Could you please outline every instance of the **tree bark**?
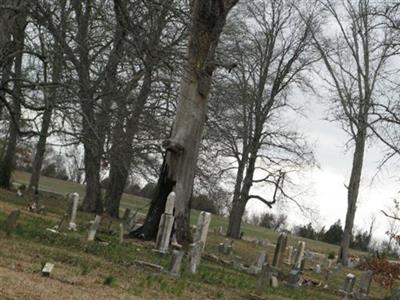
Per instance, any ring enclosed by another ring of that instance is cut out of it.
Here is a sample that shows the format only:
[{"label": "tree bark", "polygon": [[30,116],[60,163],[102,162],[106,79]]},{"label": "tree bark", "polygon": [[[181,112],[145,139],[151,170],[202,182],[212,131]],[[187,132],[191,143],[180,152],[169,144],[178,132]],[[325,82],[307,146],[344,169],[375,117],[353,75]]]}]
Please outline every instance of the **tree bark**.
[{"label": "tree bark", "polygon": [[11,180],[11,176],[15,166],[17,142],[19,135],[19,125],[21,114],[21,106],[20,102],[23,96],[22,91],[21,79],[22,77],[22,64],[25,32],[26,20],[26,16],[24,12],[21,12],[17,17],[15,29],[13,33],[17,53],[14,60],[14,74],[13,78],[14,82],[13,92],[15,97],[12,104],[12,111],[10,111],[10,131],[5,152],[0,163],[0,187],[8,189],[10,188]]},{"label": "tree bark", "polygon": [[216,47],[230,9],[235,5],[237,1],[198,1],[193,1],[191,10],[192,20],[188,49],[188,63],[181,82],[181,91],[174,125],[170,139],[164,142],[167,152],[160,177],[158,194],[154,197],[143,227],[137,232],[141,237],[149,239],[155,238],[160,217],[168,194],[174,189],[176,195],[175,208],[175,224],[177,240],[181,242],[187,242],[191,240],[189,227],[190,211],[190,202],[201,137],[205,121],[208,96],[211,84],[211,80],[215,65],[214,59]]},{"label": "tree bark", "polygon": [[362,128],[359,132],[356,138],[355,149],[354,151],[352,169],[348,189],[348,206],[346,216],[345,226],[342,239],[341,246],[339,250],[338,261],[347,266],[348,264],[349,248],[352,237],[352,233],[357,205],[357,201],[358,197],[362,171],[365,149],[366,136],[367,132],[366,128]]}]

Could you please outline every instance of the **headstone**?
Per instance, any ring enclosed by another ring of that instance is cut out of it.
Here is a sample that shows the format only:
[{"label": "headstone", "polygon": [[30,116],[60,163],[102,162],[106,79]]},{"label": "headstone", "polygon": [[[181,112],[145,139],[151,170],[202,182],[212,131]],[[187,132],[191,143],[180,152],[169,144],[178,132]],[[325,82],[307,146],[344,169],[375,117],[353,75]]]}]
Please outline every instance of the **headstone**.
[{"label": "headstone", "polygon": [[267,251],[261,251],[258,256],[257,261],[255,266],[261,270],[266,260],[267,255]]},{"label": "headstone", "polygon": [[194,236],[194,242],[202,241],[203,245],[203,251],[205,246],[207,238],[208,230],[211,220],[211,215],[209,212],[201,211],[199,215],[199,216],[196,228],[196,232]]},{"label": "headstone", "polygon": [[101,220],[101,216],[97,214],[93,222],[90,227],[88,237],[88,241],[93,241],[95,238],[96,233],[99,226]]},{"label": "headstone", "polygon": [[195,274],[200,263],[201,259],[201,255],[203,247],[203,243],[201,240],[190,245],[189,258],[189,271],[193,274]]},{"label": "headstone", "polygon": [[160,222],[156,239],[156,250],[161,253],[167,253],[168,251],[171,238],[171,235],[174,223],[174,218],[173,213],[175,202],[175,192],[171,192],[168,196],[166,202],[164,214],[162,214]]},{"label": "headstone", "polygon": [[42,270],[42,276],[49,277],[54,267],[54,264],[47,262],[44,266]]},{"label": "headstone", "polygon": [[219,253],[221,253],[225,255],[229,255],[231,253],[233,246],[233,240],[227,239],[225,239],[224,243],[220,243],[218,249]]},{"label": "headstone", "polygon": [[288,287],[295,288],[299,287],[300,281],[301,272],[299,269],[295,268],[294,267],[289,273],[287,285]]},{"label": "headstone", "polygon": [[218,230],[218,234],[221,235],[223,235],[223,227],[221,226],[219,226]]},{"label": "headstone", "polygon": [[353,289],[356,279],[355,275],[350,273],[347,275],[343,284],[343,286],[339,291],[345,298],[346,299],[353,294]]},{"label": "headstone", "polygon": [[257,295],[261,295],[265,286],[269,284],[271,279],[270,280],[271,274],[270,267],[268,264],[264,264],[259,274],[256,286],[256,293]]},{"label": "headstone", "polygon": [[168,195],[167,199],[164,212],[166,214],[173,215],[173,212],[175,204],[175,200],[176,196],[174,191],[173,191]]},{"label": "headstone", "polygon": [[159,228],[157,235],[156,242],[156,250],[162,253],[167,253],[168,251],[169,246],[171,237],[171,233],[173,228],[174,220],[174,216],[172,215],[167,214],[163,214],[160,221]]},{"label": "headstone", "polygon": [[19,197],[23,197],[23,193],[18,187],[17,192],[17,196]]},{"label": "headstone", "polygon": [[70,200],[71,198],[72,203],[72,207],[70,216],[71,216],[68,228],[70,230],[76,231],[77,229],[76,221],[77,211],[79,203],[79,194],[77,193],[73,193],[69,195]]},{"label": "headstone", "polygon": [[292,265],[293,248],[293,246],[290,246],[288,247],[287,256],[287,263],[288,265]]},{"label": "headstone", "polygon": [[283,259],[283,255],[286,248],[287,240],[287,235],[285,234],[280,234],[278,238],[277,243],[276,245],[273,259],[272,264],[273,267],[280,267]]},{"label": "headstone", "polygon": [[318,263],[315,267],[315,273],[319,274],[320,272],[321,274],[321,267]]},{"label": "headstone", "polygon": [[329,270],[332,266],[333,260],[332,259],[328,259],[327,262],[327,267]]},{"label": "headstone", "polygon": [[184,256],[184,252],[183,251],[173,250],[172,253],[172,257],[170,266],[169,271],[170,274],[174,276],[179,276],[183,257]]},{"label": "headstone", "polygon": [[18,219],[20,215],[20,210],[15,210],[10,213],[5,222],[5,230],[8,236],[15,228],[16,228]]},{"label": "headstone", "polygon": [[305,266],[306,260],[304,257],[301,261],[300,266],[300,271],[304,272],[303,271],[305,270]]},{"label": "headstone", "polygon": [[124,240],[124,227],[123,223],[120,223],[119,225],[120,229],[119,234],[119,243],[122,244],[123,244]]},{"label": "headstone", "polygon": [[356,293],[356,298],[360,300],[362,300],[367,299],[370,291],[370,288],[373,277],[373,272],[371,271],[367,271],[363,273],[360,278],[359,283],[358,291]]},{"label": "headstone", "polygon": [[303,260],[305,247],[305,242],[301,241],[299,241],[298,244],[296,254],[294,265],[295,268],[300,268],[302,260]]},{"label": "headstone", "polygon": [[261,251],[259,254],[259,255],[255,264],[250,266],[248,269],[248,273],[253,274],[258,274],[261,272],[264,265],[267,260],[267,251]]},{"label": "headstone", "polygon": [[278,280],[276,276],[271,276],[271,280],[270,285],[271,287],[276,288],[278,287]]}]

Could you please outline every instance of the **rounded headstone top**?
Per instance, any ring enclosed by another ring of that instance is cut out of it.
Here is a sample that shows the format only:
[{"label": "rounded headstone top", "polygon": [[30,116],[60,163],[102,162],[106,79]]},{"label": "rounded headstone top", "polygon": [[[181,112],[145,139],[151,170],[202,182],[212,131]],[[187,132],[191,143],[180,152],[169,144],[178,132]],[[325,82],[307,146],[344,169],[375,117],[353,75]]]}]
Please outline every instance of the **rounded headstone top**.
[{"label": "rounded headstone top", "polygon": [[176,195],[174,191],[173,191],[168,195],[165,207],[165,214],[169,214],[172,215],[173,213],[175,202]]}]

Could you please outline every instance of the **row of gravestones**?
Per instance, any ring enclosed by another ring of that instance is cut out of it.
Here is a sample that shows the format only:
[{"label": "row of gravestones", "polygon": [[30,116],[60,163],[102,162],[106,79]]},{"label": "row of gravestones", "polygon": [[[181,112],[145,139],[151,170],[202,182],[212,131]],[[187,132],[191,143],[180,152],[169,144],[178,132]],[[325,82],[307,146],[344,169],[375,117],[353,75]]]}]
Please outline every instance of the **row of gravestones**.
[{"label": "row of gravestones", "polygon": [[[172,256],[169,271],[173,276],[179,276],[182,262],[185,252],[180,250],[181,246],[176,241],[175,235],[173,234],[174,224],[174,217],[173,213],[175,204],[175,193],[171,192],[167,198],[164,212],[161,217],[157,234],[155,247],[154,251],[163,254],[169,253],[170,245],[172,248]],[[189,258],[189,271],[192,273],[196,273],[201,260],[201,255],[204,250],[207,238],[209,226],[211,221],[211,214],[207,212],[202,211],[199,215],[195,233],[193,240],[194,242],[190,245],[190,249],[188,254]],[[172,236],[172,242],[170,241]]]},{"label": "row of gravestones", "polygon": [[[299,241],[296,249],[292,246],[287,247],[288,238],[286,234],[281,234],[278,238],[271,265],[268,264],[268,257],[266,251],[261,251],[255,264],[246,269],[243,265],[235,265],[239,270],[254,274],[260,274],[257,283],[257,292],[259,295],[266,284],[273,287],[277,287],[280,270],[284,259],[285,252],[286,250],[286,264],[293,266],[289,274],[287,284],[288,287],[296,288],[300,287],[301,281],[301,275],[304,268],[305,260],[305,242]],[[372,271],[367,271],[362,274],[360,280],[358,290],[354,292],[353,291],[356,280],[355,275],[351,274],[347,275],[344,281],[343,286],[339,291],[344,297],[354,296],[358,299],[367,299],[369,293],[373,275]],[[219,252],[225,254],[229,254],[232,249],[232,241],[228,239],[219,245]],[[328,260],[327,265],[328,271],[332,265],[332,260]],[[321,270],[319,264],[315,269],[318,274]],[[294,251],[296,255],[292,255]]]}]

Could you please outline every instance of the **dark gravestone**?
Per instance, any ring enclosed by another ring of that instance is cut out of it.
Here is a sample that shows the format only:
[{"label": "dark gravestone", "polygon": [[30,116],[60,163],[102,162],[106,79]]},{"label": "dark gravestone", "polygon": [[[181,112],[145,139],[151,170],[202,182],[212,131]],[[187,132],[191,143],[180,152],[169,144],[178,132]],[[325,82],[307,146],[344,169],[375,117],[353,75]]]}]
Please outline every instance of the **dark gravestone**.
[{"label": "dark gravestone", "polygon": [[296,269],[292,269],[289,273],[287,285],[288,287],[295,288],[299,287],[300,279],[301,275],[301,271],[299,269],[295,268]]},{"label": "dark gravestone", "polygon": [[16,228],[18,219],[20,215],[20,210],[13,210],[7,218],[4,225],[5,226],[5,230],[8,236],[15,228]]},{"label": "dark gravestone", "polygon": [[356,278],[354,274],[348,273],[344,281],[343,286],[339,291],[344,297],[344,299],[348,299],[348,297],[353,295],[353,288],[355,284]]},{"label": "dark gravestone", "polygon": [[362,300],[367,299],[370,291],[370,288],[373,277],[373,272],[371,271],[367,271],[362,274],[360,278],[358,290],[356,293],[356,298],[360,300]]}]

